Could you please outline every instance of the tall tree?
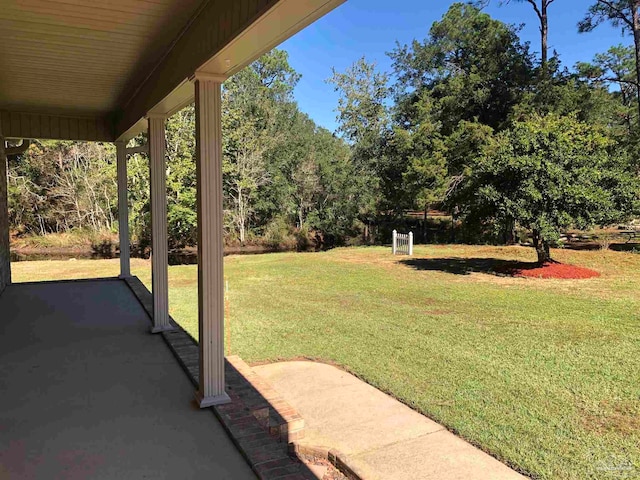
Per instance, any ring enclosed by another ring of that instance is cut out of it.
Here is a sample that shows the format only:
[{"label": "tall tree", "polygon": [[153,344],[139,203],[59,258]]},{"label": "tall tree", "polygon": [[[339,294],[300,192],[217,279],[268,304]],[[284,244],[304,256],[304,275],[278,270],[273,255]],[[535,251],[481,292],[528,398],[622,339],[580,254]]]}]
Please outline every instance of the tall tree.
[{"label": "tall tree", "polygon": [[592,86],[599,88],[612,86],[616,87],[611,96],[619,97],[620,103],[618,114],[629,132],[631,130],[634,105],[637,100],[636,93],[638,86],[635,71],[635,52],[632,46],[617,45],[610,48],[607,52],[596,54],[592,62],[580,62],[576,64],[576,69],[580,77],[586,79]]},{"label": "tall tree", "polygon": [[594,4],[590,6],[584,19],[578,24],[579,32],[588,32],[592,31],[601,24],[607,21],[622,29],[623,33],[627,33],[631,35],[634,41],[635,53],[635,73],[637,85],[636,92],[638,103],[637,107],[640,113],[640,4],[640,0],[597,0]]},{"label": "tall tree", "polygon": [[267,54],[225,82],[222,99],[223,104],[224,158],[225,187],[232,213],[232,217],[241,242],[245,241],[249,223],[255,211],[255,206],[258,190],[270,181],[269,171],[266,163],[269,151],[281,145],[285,137],[285,131],[281,128],[282,111],[293,102],[292,96],[293,90],[300,77],[289,65],[287,52],[276,49]]},{"label": "tall tree", "polygon": [[434,23],[429,32],[429,37],[422,42],[415,40],[409,45],[398,46],[390,53],[398,81],[396,86],[397,120],[400,124],[410,125],[413,118],[417,117],[415,109],[423,99],[423,94],[426,90],[433,101],[433,113],[441,124],[441,133],[446,136],[455,130],[461,120],[471,121],[475,119],[496,129],[502,128],[506,123],[512,108],[520,102],[524,93],[529,89],[533,77],[531,56],[526,45],[521,42],[517,34],[517,29],[492,18],[477,7],[469,4],[454,3],[440,21]]},{"label": "tall tree", "polygon": [[530,4],[533,8],[539,20],[540,25],[541,45],[541,63],[543,76],[547,76],[548,56],[548,35],[549,31],[548,22],[548,7],[556,0],[507,0],[503,3],[510,3],[511,1],[515,1],[521,3],[525,2]]},{"label": "tall tree", "polygon": [[[360,188],[363,193],[360,199],[360,216],[367,229],[377,212],[376,206],[380,197],[380,183],[383,155],[382,149],[383,139],[388,128],[389,118],[386,103],[389,95],[388,76],[377,71],[375,64],[367,62],[363,56],[342,74],[334,70],[332,77],[328,80],[340,94],[338,106],[338,131],[352,147],[352,160],[357,178],[360,183]],[[365,230],[365,238],[369,235]]]}]

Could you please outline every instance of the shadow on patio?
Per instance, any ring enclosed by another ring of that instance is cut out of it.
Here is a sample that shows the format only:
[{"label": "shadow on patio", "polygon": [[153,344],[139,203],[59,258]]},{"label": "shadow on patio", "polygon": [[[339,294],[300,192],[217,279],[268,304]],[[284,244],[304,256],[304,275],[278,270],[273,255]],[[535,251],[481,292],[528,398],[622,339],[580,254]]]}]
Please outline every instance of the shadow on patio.
[{"label": "shadow on patio", "polygon": [[0,295],[0,356],[3,366],[0,375],[3,394],[0,398],[0,478],[188,478],[214,475],[218,479],[256,478],[254,474],[217,419],[200,410],[193,400],[193,386],[159,336],[149,334],[149,320],[143,308],[125,282],[114,279],[12,284]]}]

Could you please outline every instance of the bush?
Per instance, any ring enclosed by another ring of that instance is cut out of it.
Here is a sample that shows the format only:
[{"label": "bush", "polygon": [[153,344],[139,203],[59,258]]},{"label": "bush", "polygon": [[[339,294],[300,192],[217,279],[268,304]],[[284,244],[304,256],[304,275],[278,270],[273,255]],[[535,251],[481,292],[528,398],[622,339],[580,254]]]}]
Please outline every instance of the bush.
[{"label": "bush", "polygon": [[290,232],[290,228],[283,217],[275,217],[266,227],[264,233],[264,239],[265,245],[269,246],[270,248],[292,250],[296,248],[298,243],[298,238]]}]

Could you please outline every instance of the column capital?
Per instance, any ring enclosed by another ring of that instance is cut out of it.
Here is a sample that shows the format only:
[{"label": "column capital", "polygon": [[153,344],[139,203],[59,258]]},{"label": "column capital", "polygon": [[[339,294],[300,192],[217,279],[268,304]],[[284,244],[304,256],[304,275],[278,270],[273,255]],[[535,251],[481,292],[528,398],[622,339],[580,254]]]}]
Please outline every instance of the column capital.
[{"label": "column capital", "polygon": [[166,114],[160,113],[149,112],[146,115],[147,120],[156,119],[166,120],[167,116]]},{"label": "column capital", "polygon": [[194,82],[197,81],[211,81],[215,83],[222,83],[227,80],[228,76],[227,75],[211,73],[207,72],[197,71],[190,77],[190,81]]}]

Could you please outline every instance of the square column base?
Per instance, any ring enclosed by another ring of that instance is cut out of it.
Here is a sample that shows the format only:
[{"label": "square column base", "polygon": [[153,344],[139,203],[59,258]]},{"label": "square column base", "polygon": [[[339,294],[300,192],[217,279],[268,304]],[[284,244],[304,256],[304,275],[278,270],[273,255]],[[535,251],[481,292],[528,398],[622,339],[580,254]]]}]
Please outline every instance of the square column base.
[{"label": "square column base", "polygon": [[195,391],[195,398],[200,408],[207,408],[213,406],[226,404],[231,403],[230,397],[224,392],[219,395],[207,397],[204,397],[200,391]]},{"label": "square column base", "polygon": [[150,329],[150,332],[153,334],[161,333],[167,331],[172,331],[176,328],[171,325],[162,325],[158,326],[155,326]]}]

